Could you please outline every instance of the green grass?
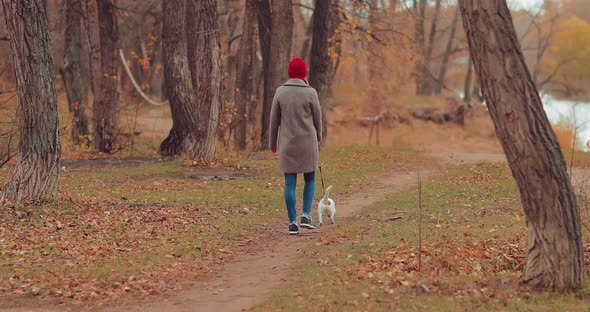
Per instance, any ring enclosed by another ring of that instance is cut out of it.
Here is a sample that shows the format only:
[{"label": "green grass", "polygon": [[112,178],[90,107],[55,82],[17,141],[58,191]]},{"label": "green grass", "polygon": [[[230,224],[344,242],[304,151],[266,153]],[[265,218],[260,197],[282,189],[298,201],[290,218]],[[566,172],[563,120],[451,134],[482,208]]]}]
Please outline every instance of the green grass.
[{"label": "green grass", "polygon": [[[413,188],[389,195],[386,200],[374,205],[326,230],[313,247],[305,253],[299,266],[293,270],[290,284],[276,292],[269,301],[254,308],[253,311],[504,311],[577,311],[590,309],[588,289],[572,294],[535,293],[517,285],[525,255],[526,243],[525,219],[518,200],[517,189],[506,166],[497,164],[476,164],[456,167],[425,182],[423,186],[422,269],[418,272],[418,188]],[[396,215],[403,218],[394,221]]]},{"label": "green grass", "polygon": [[[261,206],[266,202],[280,200],[282,185],[282,176],[278,171],[276,161],[263,160],[259,161],[249,161],[244,165],[248,168],[253,168],[261,171],[257,179],[245,180],[205,181],[192,178],[182,173],[192,170],[196,173],[199,169],[185,167],[178,161],[150,164],[144,166],[125,168],[102,169],[96,172],[78,171],[63,173],[63,188],[69,193],[77,193],[104,199],[124,199],[130,203],[144,203],[163,202],[177,206],[189,203],[197,203],[215,205],[221,204],[230,208],[239,205]],[[322,158],[326,183],[332,182],[334,176],[338,176],[338,188],[342,191],[350,189],[370,175],[388,168],[398,168],[411,167],[417,163],[412,157],[412,150],[401,148],[392,149],[382,148],[348,147],[350,148],[328,149],[322,152]]]}]

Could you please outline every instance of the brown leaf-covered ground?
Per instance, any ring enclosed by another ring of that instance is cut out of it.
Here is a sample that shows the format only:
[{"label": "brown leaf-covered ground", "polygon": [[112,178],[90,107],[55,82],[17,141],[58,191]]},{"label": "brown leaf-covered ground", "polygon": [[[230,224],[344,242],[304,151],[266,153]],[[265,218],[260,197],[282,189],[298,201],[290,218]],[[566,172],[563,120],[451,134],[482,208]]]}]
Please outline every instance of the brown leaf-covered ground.
[{"label": "brown leaf-covered ground", "polygon": [[[260,249],[283,231],[282,178],[276,167],[276,160],[265,156],[230,160],[215,170],[189,166],[179,161],[117,162],[90,160],[64,164],[61,181],[62,193],[59,202],[23,206],[15,203],[4,203],[0,208],[0,301],[4,307],[50,303],[82,304],[113,301],[162,293],[181,288],[185,282],[203,279],[237,255]],[[424,164],[429,160],[419,159],[413,150],[394,148],[348,148],[328,149],[322,152],[325,179],[333,179],[334,172],[338,172],[338,189],[341,194],[351,192],[369,181],[371,176],[388,169],[409,169]],[[9,175],[9,167],[0,171],[3,177]]]},{"label": "brown leaf-covered ground", "polygon": [[[5,202],[0,208],[0,305],[7,308],[26,307],[36,309],[45,305],[61,310],[128,304],[174,299],[181,288],[185,295],[197,290],[194,281],[215,281],[226,265],[273,248],[285,236],[282,203],[282,180],[274,158],[264,154],[248,158],[228,159],[212,168],[193,167],[178,161],[152,159],[148,161],[103,158],[65,163],[62,173],[62,195],[59,202],[25,206]],[[424,176],[422,194],[423,204],[421,262],[418,261],[418,192],[415,187],[401,192],[379,188],[376,192],[388,194],[385,200],[344,217],[337,218],[337,224],[325,226],[319,235],[308,236],[299,246],[286,279],[267,302],[254,307],[253,311],[298,310],[378,311],[399,310],[573,310],[587,308],[587,289],[564,295],[537,292],[518,285],[526,255],[525,217],[519,204],[515,185],[505,164],[497,163],[467,164],[443,167],[441,162],[407,149],[345,147],[323,150],[324,174],[328,183],[337,182],[338,198],[355,196],[363,185],[371,184],[382,171],[415,173],[416,168],[435,168],[440,173],[433,178]],[[415,185],[415,181],[399,176],[401,184]],[[583,223],[589,224],[587,209],[582,205]],[[577,185],[584,185],[584,176],[575,172]],[[586,243],[586,262],[589,269],[590,244]],[[0,173],[4,176],[10,172],[4,168]],[[266,295],[254,301],[265,302]],[[463,157],[454,153],[454,159]]]}]

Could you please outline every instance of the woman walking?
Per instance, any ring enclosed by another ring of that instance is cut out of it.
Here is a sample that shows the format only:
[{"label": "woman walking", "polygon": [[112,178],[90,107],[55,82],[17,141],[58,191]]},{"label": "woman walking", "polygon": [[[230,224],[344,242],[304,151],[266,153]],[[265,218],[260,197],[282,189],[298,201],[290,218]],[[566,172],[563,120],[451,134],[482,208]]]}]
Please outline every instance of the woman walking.
[{"label": "woman walking", "polygon": [[307,67],[302,58],[294,58],[289,63],[288,73],[290,79],[276,90],[272,104],[270,120],[270,149],[275,154],[278,146],[280,157],[280,169],[284,173],[285,181],[284,195],[289,221],[289,234],[296,235],[300,231],[297,223],[296,200],[296,194],[297,174],[303,173],[305,184],[303,194],[303,211],[300,224],[302,228],[312,229],[316,228],[312,222],[311,211],[315,188],[315,171],[318,165],[318,150],[322,137],[322,119],[319,101],[316,90],[309,86],[305,78],[307,74]]}]

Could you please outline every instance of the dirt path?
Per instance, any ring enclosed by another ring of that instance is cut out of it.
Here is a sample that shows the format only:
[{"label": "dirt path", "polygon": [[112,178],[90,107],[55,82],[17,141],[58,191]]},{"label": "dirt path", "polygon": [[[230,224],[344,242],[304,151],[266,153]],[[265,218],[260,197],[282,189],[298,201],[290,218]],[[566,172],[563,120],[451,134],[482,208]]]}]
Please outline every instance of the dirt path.
[{"label": "dirt path", "polygon": [[[100,311],[118,312],[123,311],[166,311],[170,312],[191,311],[244,311],[256,304],[268,299],[273,291],[289,281],[288,271],[296,264],[298,256],[306,247],[317,239],[320,231],[310,231],[302,230],[302,235],[292,236],[284,235],[282,239],[275,242],[268,248],[255,255],[241,255],[228,265],[211,280],[195,283],[186,290],[172,294],[159,300],[139,301],[128,303],[123,306],[102,307]],[[415,185],[417,178],[415,172],[409,173],[390,172],[380,175],[371,185],[349,195],[337,197],[337,220],[352,215],[365,207],[383,200],[387,194]],[[425,171],[422,176],[430,175],[433,171]]]}]

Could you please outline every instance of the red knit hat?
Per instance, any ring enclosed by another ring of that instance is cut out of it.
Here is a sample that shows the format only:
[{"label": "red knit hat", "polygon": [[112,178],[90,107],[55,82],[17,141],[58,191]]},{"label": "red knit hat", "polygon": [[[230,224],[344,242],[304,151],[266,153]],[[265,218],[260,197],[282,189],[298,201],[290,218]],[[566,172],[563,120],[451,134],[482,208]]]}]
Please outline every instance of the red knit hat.
[{"label": "red knit hat", "polygon": [[292,59],[289,63],[288,72],[289,78],[294,78],[303,79],[306,77],[307,73],[307,67],[305,62],[302,58],[298,57]]}]

